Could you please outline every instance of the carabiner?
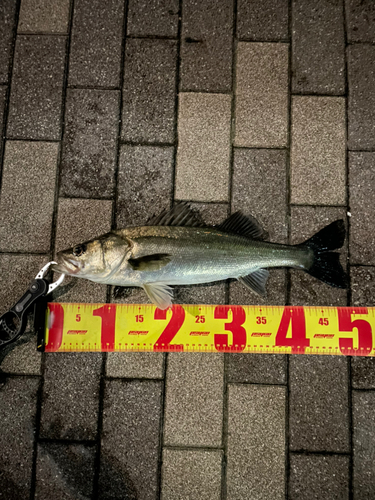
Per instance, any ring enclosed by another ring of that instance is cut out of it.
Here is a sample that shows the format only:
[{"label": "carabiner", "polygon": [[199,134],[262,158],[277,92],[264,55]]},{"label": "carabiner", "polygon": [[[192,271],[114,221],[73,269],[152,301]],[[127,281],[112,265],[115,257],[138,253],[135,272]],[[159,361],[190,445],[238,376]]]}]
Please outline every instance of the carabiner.
[{"label": "carabiner", "polygon": [[25,332],[27,321],[27,314],[38,299],[52,292],[58,286],[61,284],[65,276],[63,273],[57,281],[51,284],[44,278],[51,265],[57,262],[51,261],[42,268],[31,283],[28,289],[22,297],[11,307],[9,311],[3,314],[0,318],[0,348],[16,340],[18,336]]}]

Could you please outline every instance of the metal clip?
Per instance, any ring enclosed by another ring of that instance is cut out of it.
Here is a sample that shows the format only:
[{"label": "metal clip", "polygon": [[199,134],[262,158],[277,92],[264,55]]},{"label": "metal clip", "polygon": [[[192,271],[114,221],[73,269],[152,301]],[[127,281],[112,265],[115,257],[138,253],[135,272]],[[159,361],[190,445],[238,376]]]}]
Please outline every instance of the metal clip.
[{"label": "metal clip", "polygon": [[51,261],[42,268],[31,283],[28,289],[25,293],[10,310],[0,317],[0,348],[14,341],[25,331],[27,323],[27,315],[31,307],[35,304],[37,300],[49,294],[61,284],[65,276],[63,273],[57,281],[51,284],[44,278],[51,265],[57,262]]}]

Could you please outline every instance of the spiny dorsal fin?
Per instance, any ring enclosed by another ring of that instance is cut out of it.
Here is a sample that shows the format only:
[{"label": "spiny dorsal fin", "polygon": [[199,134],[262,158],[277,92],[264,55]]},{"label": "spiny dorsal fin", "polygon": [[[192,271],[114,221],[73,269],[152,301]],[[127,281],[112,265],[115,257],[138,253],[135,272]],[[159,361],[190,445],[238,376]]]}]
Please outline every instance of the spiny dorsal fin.
[{"label": "spiny dorsal fin", "polygon": [[169,254],[153,254],[144,256],[134,259],[128,259],[128,263],[134,271],[158,271],[169,263],[171,259]]},{"label": "spiny dorsal fin", "polygon": [[261,226],[259,222],[255,218],[251,216],[245,216],[240,212],[236,212],[218,226],[215,227],[225,232],[236,234],[247,237],[253,239],[262,240],[266,239],[268,235]]},{"label": "spiny dorsal fin", "polygon": [[239,277],[238,280],[243,284],[258,294],[262,296],[266,296],[266,284],[269,274],[268,270],[262,269],[258,269],[258,270],[248,275],[243,277]]},{"label": "spiny dorsal fin", "polygon": [[199,212],[192,210],[187,202],[177,202],[171,209],[167,209],[157,216],[152,217],[148,222],[147,225],[152,226],[174,226],[197,227],[205,227],[206,225],[201,218]]}]

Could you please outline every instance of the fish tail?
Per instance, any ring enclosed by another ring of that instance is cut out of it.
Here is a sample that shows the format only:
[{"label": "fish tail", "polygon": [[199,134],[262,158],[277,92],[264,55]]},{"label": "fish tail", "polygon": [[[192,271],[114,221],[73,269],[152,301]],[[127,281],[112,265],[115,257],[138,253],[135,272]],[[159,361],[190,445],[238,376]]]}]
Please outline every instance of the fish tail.
[{"label": "fish tail", "polygon": [[313,262],[310,268],[305,268],[305,271],[316,278],[333,287],[342,288],[347,288],[348,284],[348,277],[339,260],[341,254],[331,251],[340,248],[344,245],[346,231],[344,221],[342,220],[337,220],[322,229],[301,245],[310,248],[314,254]]}]

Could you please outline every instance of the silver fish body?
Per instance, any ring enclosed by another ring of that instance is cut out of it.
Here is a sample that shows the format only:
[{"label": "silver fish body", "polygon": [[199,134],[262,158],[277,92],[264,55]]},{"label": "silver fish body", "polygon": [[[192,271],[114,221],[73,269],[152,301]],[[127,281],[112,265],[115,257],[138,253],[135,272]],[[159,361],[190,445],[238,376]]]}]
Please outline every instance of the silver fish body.
[{"label": "silver fish body", "polygon": [[290,267],[304,270],[332,286],[346,287],[346,276],[339,262],[339,254],[330,251],[343,245],[345,230],[342,221],[337,221],[323,229],[303,244],[291,246],[263,241],[264,232],[255,219],[246,217],[239,213],[234,214],[217,227],[206,227],[195,218],[188,205],[179,204],[155,219],[155,225],[127,228],[111,232],[98,238],[58,253],[56,271],[104,284],[122,286],[136,286],[143,287],[151,300],[161,309],[171,306],[172,290],[169,285],[189,285],[235,278],[259,294],[264,294],[268,273],[266,269],[276,267]]}]

